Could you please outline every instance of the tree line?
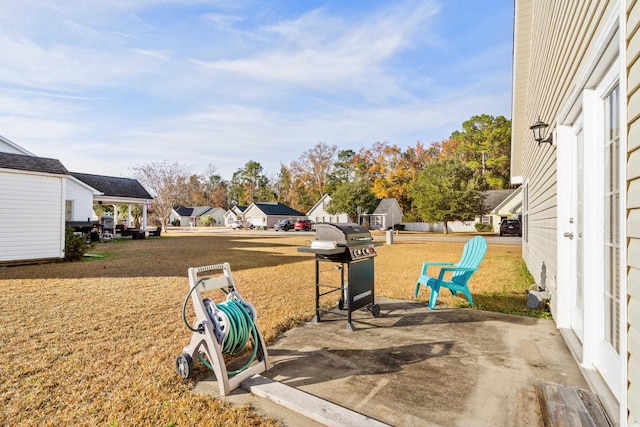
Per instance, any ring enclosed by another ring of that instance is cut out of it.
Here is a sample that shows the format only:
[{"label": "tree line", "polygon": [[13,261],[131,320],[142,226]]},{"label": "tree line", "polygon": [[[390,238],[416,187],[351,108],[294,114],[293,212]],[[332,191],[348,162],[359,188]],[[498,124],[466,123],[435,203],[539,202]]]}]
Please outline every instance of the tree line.
[{"label": "tree line", "polygon": [[357,206],[367,209],[373,209],[378,198],[396,198],[404,212],[406,221],[441,221],[466,220],[483,213],[484,206],[481,192],[487,189],[503,189],[509,187],[511,128],[511,120],[482,113],[462,123],[462,129],[452,133],[449,138],[426,146],[419,142],[403,150],[399,146],[385,142],[377,142],[356,151],[321,142],[301,154],[297,160],[281,165],[276,176],[268,177],[260,163],[252,159],[234,173],[230,180],[223,179],[212,166],[204,175],[194,174],[189,166],[167,161],[150,163],[133,167],[133,176],[155,196],[151,211],[161,224],[166,224],[172,209],[175,205],[192,206],[216,206],[228,209],[236,205],[248,205],[254,202],[280,202],[305,213],[325,194],[332,195],[330,213],[346,212],[354,219]]}]

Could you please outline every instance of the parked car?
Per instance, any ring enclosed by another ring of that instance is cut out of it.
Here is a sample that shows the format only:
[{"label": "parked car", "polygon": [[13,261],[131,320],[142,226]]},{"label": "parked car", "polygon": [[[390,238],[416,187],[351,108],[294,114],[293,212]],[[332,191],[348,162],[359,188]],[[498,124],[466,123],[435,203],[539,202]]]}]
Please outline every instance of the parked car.
[{"label": "parked car", "polygon": [[286,231],[290,230],[294,228],[294,222],[290,219],[282,219],[277,222],[274,226],[274,231]]},{"label": "parked car", "polygon": [[314,225],[312,221],[308,219],[303,219],[301,220],[297,220],[294,224],[294,230],[296,231],[300,231],[300,230],[304,231],[308,231],[312,230]]},{"label": "parked car", "polygon": [[246,228],[249,229],[253,229],[254,227],[252,224],[247,221],[235,220],[231,225],[232,229],[236,230],[237,229],[242,229]]},{"label": "parked car", "polygon": [[517,219],[504,219],[500,225],[500,236],[507,235],[515,235],[522,236],[522,230],[520,221]]}]

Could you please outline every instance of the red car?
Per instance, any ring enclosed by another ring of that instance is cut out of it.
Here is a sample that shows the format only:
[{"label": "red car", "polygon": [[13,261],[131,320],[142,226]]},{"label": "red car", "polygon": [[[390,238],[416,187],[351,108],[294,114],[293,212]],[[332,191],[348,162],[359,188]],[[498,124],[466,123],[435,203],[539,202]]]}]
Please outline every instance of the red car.
[{"label": "red car", "polygon": [[312,221],[307,219],[302,219],[304,220],[297,220],[294,224],[294,230],[297,231],[303,230],[304,231],[308,231],[312,230],[313,226],[313,222]]}]

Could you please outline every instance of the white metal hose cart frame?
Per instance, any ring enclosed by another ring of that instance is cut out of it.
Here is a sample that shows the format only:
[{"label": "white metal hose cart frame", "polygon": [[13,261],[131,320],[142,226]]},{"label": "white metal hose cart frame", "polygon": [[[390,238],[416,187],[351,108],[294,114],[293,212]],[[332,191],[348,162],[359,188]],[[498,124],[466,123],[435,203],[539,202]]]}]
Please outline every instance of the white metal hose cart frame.
[{"label": "white metal hose cart frame", "polygon": [[[266,346],[262,336],[256,325],[256,313],[254,307],[242,298],[235,288],[229,263],[188,268],[189,291],[183,305],[182,316],[185,324],[193,333],[190,343],[176,359],[176,372],[185,379],[193,374],[193,362],[196,356],[210,369],[214,371],[220,390],[220,395],[225,396],[240,386],[241,382],[268,369],[268,358]],[[243,353],[250,339],[252,342],[252,355],[244,367],[234,371],[228,371],[224,359],[224,354],[238,354]],[[203,298],[203,293],[219,289],[226,294],[226,301],[217,304],[208,298]],[[193,303],[196,318],[192,327],[186,319],[186,307],[190,296]],[[208,277],[198,278],[199,274],[222,269],[222,275],[212,278]],[[202,354],[207,358],[208,362],[202,358]]]}]

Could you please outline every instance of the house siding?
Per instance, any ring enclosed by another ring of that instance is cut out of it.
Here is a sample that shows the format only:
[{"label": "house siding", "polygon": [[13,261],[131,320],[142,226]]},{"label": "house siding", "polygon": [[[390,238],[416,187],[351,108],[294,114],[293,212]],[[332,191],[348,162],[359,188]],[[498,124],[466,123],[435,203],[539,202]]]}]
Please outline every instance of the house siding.
[{"label": "house siding", "polygon": [[627,420],[629,424],[640,423],[640,27],[640,5],[634,0],[627,0],[626,14],[627,18],[626,28],[627,110],[628,153],[627,172],[627,235],[628,239],[627,248],[627,358]]},{"label": "house siding", "polygon": [[348,214],[344,213],[332,214],[328,213],[326,209],[331,200],[331,197],[325,194],[307,214],[308,218],[316,223],[346,223],[350,222]]},{"label": "house siding", "polygon": [[93,216],[93,192],[89,189],[75,182],[71,179],[67,179],[65,186],[65,200],[69,200],[73,201],[73,209],[71,221],[84,221],[91,220]]},{"label": "house siding", "polygon": [[[589,50],[589,42],[596,38],[599,30],[598,25],[611,11],[612,2],[572,0],[568,1],[550,1],[518,0],[516,10],[516,29],[514,40],[516,55],[514,62],[514,103],[513,107],[512,174],[518,174],[518,168],[522,166],[522,174],[529,182],[528,201],[528,241],[523,242],[523,257],[530,271],[538,283],[545,281],[553,295],[556,291],[557,261],[557,151],[546,143],[538,147],[529,128],[538,118],[548,123],[555,123],[560,109],[567,100],[583,61]],[[557,307],[552,299],[551,312],[556,314]],[[555,131],[550,125],[548,132]],[[532,46],[532,38],[537,45]]]},{"label": "house siding", "polygon": [[[537,282],[546,284],[551,296],[551,312],[588,380],[617,424],[638,423],[640,398],[640,353],[640,304],[639,298],[640,270],[640,213],[640,169],[640,37],[638,33],[640,10],[636,0],[516,0],[515,12],[512,135],[512,183],[520,179],[526,187],[524,204],[526,217],[522,252],[525,263]],[[604,158],[605,99],[609,90],[606,85],[618,88],[626,101],[622,111],[627,126],[620,139],[621,151],[627,154],[620,167],[626,171],[627,185],[621,184],[621,208],[626,208],[626,224],[621,216],[621,239],[612,241],[613,246],[620,244],[622,267],[628,267],[620,282],[611,281],[623,291],[621,317],[626,326],[598,317],[604,314],[603,285],[607,263],[604,257],[605,238],[600,228],[610,220],[605,217],[605,172],[615,163]],[[607,344],[599,334],[604,325],[621,328],[620,358],[616,355],[606,358],[599,353]],[[537,144],[529,127],[539,119],[549,124],[545,136],[552,134],[554,144]],[[583,184],[584,193],[576,200],[578,182]],[[585,282],[578,282],[581,271]]]},{"label": "house siding", "polygon": [[12,221],[0,221],[0,263],[41,259],[60,258],[64,257],[64,203],[65,177],[23,173],[0,171],[0,218],[12,218]]},{"label": "house siding", "polygon": [[[515,11],[514,22],[514,50],[519,53],[514,59],[513,87],[512,91],[513,101],[512,124],[512,135],[525,135],[528,130],[524,119],[527,111],[526,94],[528,90],[529,75],[528,72],[531,46],[532,6],[532,0],[518,1],[518,6]],[[522,154],[523,138],[519,138],[513,137],[511,144],[511,166],[510,175],[512,184],[522,184]]]}]

